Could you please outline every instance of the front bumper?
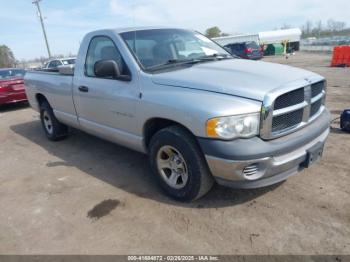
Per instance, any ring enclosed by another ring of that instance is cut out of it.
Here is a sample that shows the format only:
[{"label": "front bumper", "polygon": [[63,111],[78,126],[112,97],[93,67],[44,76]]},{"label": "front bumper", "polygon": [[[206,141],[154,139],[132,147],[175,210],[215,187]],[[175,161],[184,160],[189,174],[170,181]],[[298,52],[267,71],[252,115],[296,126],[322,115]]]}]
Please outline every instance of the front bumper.
[{"label": "front bumper", "polygon": [[308,150],[316,145],[324,145],[329,133],[330,119],[329,111],[325,110],[317,120],[302,129],[291,134],[274,140],[265,141],[257,137],[249,139],[239,139],[232,141],[223,141],[199,138],[199,143],[204,153],[211,172],[218,183],[227,186],[238,188],[255,188],[262,187],[277,183],[286,179],[290,176],[295,174],[304,168],[304,162],[307,160]]}]

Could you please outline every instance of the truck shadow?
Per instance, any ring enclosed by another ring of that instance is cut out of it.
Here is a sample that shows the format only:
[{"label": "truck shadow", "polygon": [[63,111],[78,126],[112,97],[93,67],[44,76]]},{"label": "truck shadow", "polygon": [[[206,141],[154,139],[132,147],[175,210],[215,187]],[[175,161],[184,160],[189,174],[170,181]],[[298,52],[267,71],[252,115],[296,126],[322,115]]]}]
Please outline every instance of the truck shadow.
[{"label": "truck shadow", "polygon": [[67,139],[59,142],[51,142],[47,140],[42,130],[40,120],[33,121],[11,126],[11,130],[41,147],[54,156],[60,159],[60,161],[49,162],[44,164],[49,168],[54,168],[60,166],[70,166],[75,167],[87,174],[128,192],[143,198],[147,198],[164,203],[191,208],[214,208],[238,205],[252,200],[264,194],[277,188],[281,183],[276,185],[264,188],[251,190],[239,190],[227,188],[217,185],[203,198],[191,203],[182,203],[174,201],[165,196],[158,186],[149,167],[147,156],[142,154],[100,139],[85,133],[78,130],[73,130]]}]

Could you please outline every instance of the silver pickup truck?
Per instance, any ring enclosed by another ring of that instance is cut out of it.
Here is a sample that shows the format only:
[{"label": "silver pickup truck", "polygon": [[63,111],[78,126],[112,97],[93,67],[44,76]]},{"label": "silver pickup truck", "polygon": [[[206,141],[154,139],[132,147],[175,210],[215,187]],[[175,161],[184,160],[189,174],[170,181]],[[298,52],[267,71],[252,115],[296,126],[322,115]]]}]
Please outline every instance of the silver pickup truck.
[{"label": "silver pickup truck", "polygon": [[128,28],[126,29],[102,30],[88,33],[82,42],[75,66],[62,66],[57,73],[35,71],[27,73],[25,79],[26,92],[31,106],[40,113],[43,129],[50,140],[56,141],[66,137],[70,126],[149,155],[151,166],[160,185],[168,195],[178,200],[189,201],[199,198],[210,190],[215,181],[220,184],[236,188],[257,188],[277,183],[314,163],[322,155],[324,144],[329,133],[330,114],[325,107],[326,81],[322,76],[302,69],[271,63],[244,60],[233,57],[219,45],[197,32],[183,29],[165,28]]}]

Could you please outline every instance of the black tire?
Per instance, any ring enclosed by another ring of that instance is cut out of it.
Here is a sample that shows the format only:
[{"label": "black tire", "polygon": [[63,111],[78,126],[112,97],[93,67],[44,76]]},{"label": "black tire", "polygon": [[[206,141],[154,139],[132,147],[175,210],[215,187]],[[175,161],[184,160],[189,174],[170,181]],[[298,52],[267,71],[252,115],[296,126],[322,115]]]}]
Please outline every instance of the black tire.
[{"label": "black tire", "polygon": [[[201,151],[197,142],[191,133],[185,129],[179,126],[171,126],[158,131],[152,138],[149,145],[149,153],[150,163],[153,171],[156,176],[157,180],[164,191],[171,197],[177,200],[185,202],[195,200],[206,194],[212,187],[214,183],[214,180],[210,172],[206,161],[202,152]],[[162,152],[162,149],[169,146],[179,152],[185,162],[187,174],[186,182],[180,180],[183,184],[183,188],[174,188],[167,183],[164,178],[164,172],[162,176],[162,172],[158,167],[157,160],[158,154]]]},{"label": "black tire", "polygon": [[[40,117],[43,129],[48,139],[52,141],[58,141],[64,139],[68,134],[68,127],[65,125],[59,122],[55,116],[51,107],[47,101],[43,101],[40,106]],[[46,121],[50,121],[50,124],[46,124],[49,123]]]}]

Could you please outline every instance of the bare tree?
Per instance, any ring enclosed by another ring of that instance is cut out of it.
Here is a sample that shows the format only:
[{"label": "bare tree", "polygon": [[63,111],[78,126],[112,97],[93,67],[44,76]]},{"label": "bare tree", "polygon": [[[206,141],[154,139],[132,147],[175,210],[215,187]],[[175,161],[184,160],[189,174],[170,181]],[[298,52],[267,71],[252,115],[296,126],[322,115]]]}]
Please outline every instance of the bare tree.
[{"label": "bare tree", "polygon": [[338,32],[344,30],[346,26],[346,23],[341,21],[337,21],[332,19],[329,19],[327,22],[328,29],[333,32]]},{"label": "bare tree", "polygon": [[309,34],[311,33],[313,25],[312,21],[308,20],[305,25],[305,28],[306,34],[310,35]]},{"label": "bare tree", "polygon": [[341,21],[337,21],[333,19],[329,19],[326,24],[326,25],[320,20],[315,23],[315,26],[313,26],[313,22],[309,20],[302,26],[303,37],[312,37],[316,36],[319,37],[325,36],[342,35],[348,35],[350,29],[346,27],[346,23]]},{"label": "bare tree", "polygon": [[284,23],[281,27],[280,29],[288,29],[292,28],[292,26],[286,23]]},{"label": "bare tree", "polygon": [[316,30],[317,28],[317,34],[320,35],[320,34],[323,29],[323,25],[321,20],[320,19],[317,23]]}]

